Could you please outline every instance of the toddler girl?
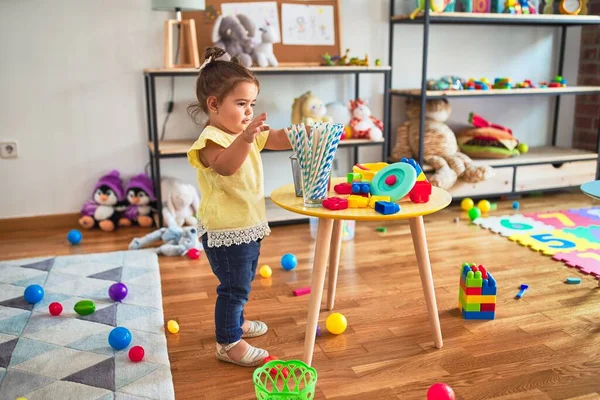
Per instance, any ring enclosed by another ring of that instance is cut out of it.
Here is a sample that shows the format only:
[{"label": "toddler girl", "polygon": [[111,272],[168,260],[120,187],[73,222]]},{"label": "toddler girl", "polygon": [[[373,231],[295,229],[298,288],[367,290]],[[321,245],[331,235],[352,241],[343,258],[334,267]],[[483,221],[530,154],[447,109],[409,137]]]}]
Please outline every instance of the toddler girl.
[{"label": "toddler girl", "polygon": [[265,148],[275,150],[292,148],[284,130],[272,130],[265,124],[266,112],[253,119],[253,112],[260,85],[253,73],[242,65],[234,58],[230,61],[218,60],[226,52],[219,48],[206,48],[203,63],[196,84],[196,95],[198,102],[190,106],[190,114],[195,117],[200,110],[208,116],[208,123],[187,154],[189,163],[196,168],[201,200],[198,214],[199,230],[208,260],[214,273],[219,281],[215,311],[216,341],[216,357],[220,360],[243,366],[252,367],[260,365],[269,352],[249,345],[244,339],[264,335],[269,329],[264,322],[244,320],[244,306],[248,300],[252,282],[255,276],[262,238],[270,233],[265,208],[262,165],[260,151]]}]

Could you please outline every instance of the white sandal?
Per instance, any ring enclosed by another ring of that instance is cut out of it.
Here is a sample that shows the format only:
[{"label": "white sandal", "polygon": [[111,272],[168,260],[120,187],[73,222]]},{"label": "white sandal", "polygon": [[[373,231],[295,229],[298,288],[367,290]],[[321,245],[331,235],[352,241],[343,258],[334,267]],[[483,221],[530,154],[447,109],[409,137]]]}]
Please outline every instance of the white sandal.
[{"label": "white sandal", "polygon": [[268,330],[268,327],[264,322],[260,321],[249,321],[250,323],[250,328],[247,332],[242,334],[241,338],[251,338],[260,336],[266,334]]},{"label": "white sandal", "polygon": [[248,349],[240,361],[236,361],[230,358],[227,353],[229,350],[239,343],[239,341],[223,346],[218,343],[216,345],[216,358],[222,361],[245,367],[254,367],[262,365],[264,358],[269,356],[269,354],[266,350],[262,349],[249,345]]}]

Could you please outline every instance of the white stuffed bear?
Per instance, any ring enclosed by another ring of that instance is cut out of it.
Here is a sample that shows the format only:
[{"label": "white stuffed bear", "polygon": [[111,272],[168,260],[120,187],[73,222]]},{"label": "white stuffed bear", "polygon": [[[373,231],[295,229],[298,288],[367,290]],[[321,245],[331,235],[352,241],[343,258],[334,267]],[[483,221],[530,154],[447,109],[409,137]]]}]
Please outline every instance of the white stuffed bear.
[{"label": "white stuffed bear", "polygon": [[253,57],[257,64],[261,67],[265,67],[269,66],[276,67],[278,66],[278,61],[273,52],[273,43],[275,39],[275,32],[272,26],[267,24],[265,27],[258,28],[261,33],[261,42],[255,45],[253,52]]},{"label": "white stuffed bear", "polygon": [[198,222],[196,217],[199,207],[200,199],[197,191],[193,185],[187,184],[173,178],[164,178],[161,182],[163,197],[164,198],[162,211],[164,220],[163,225],[168,226],[172,224],[179,226],[196,226]]}]

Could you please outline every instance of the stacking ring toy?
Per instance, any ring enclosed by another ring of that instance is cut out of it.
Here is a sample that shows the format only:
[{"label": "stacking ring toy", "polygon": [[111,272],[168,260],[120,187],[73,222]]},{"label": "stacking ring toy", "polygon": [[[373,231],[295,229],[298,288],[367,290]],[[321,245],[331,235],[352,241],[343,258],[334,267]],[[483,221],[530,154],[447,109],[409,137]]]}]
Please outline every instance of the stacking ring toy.
[{"label": "stacking ring toy", "polygon": [[389,165],[376,173],[371,182],[371,194],[378,196],[390,196],[390,201],[394,202],[401,199],[409,193],[415,184],[417,177],[415,168],[409,164],[404,162],[397,162]]}]

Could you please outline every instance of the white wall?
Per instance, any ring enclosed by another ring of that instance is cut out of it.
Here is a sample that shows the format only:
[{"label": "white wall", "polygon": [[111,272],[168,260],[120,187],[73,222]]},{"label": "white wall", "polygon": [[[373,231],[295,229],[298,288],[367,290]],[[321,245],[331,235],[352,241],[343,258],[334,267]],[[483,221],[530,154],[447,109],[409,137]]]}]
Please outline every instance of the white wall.
[{"label": "white wall", "polygon": [[[161,67],[163,60],[162,47],[163,21],[171,16],[167,13],[151,11],[150,0],[58,1],[21,0],[17,2],[0,2],[0,140],[18,140],[20,157],[15,160],[0,160],[0,218],[72,212],[78,211],[100,175],[116,167],[126,178],[143,171],[148,161],[146,120],[142,69],[149,67]],[[434,26],[430,38],[430,78],[452,73],[468,77],[510,76],[514,79],[547,80],[554,75],[559,42],[552,28],[480,27],[470,26],[456,27]],[[545,143],[551,132],[551,101],[546,98],[522,98],[455,101],[451,125],[464,124],[470,109],[493,121],[511,126],[518,137],[532,145]],[[305,76],[262,76],[257,112],[268,111],[272,127],[287,125],[293,98],[310,88],[326,102],[337,100],[348,101],[353,95],[353,77]],[[342,44],[359,57],[368,52],[371,60],[378,58],[387,64],[388,42],[388,0],[342,0]],[[400,25],[395,27],[394,87],[417,87],[420,81],[422,27]],[[200,133],[186,115],[185,108],[194,98],[194,78],[177,78],[175,88],[176,109],[167,124],[166,139],[195,138]],[[291,180],[288,153],[264,153],[266,192]],[[375,115],[382,118],[383,80],[381,76],[363,76],[361,80],[361,96],[368,99]],[[177,176],[193,184],[195,176],[185,159],[171,159],[162,162],[163,175]],[[577,68],[579,31],[571,29],[569,33],[568,80],[575,82]],[[158,122],[161,127],[169,94],[169,78],[157,82]],[[560,123],[567,135],[571,133],[573,104],[564,100]],[[338,153],[339,174],[349,170],[349,149]],[[403,118],[402,101],[394,101],[392,131]],[[361,150],[361,161],[378,159],[380,152],[373,147]]]}]

